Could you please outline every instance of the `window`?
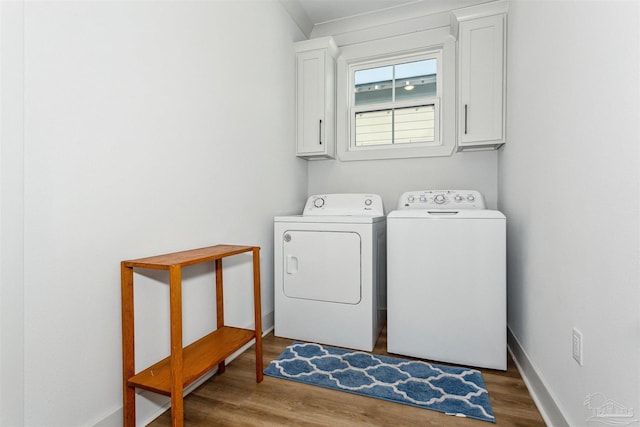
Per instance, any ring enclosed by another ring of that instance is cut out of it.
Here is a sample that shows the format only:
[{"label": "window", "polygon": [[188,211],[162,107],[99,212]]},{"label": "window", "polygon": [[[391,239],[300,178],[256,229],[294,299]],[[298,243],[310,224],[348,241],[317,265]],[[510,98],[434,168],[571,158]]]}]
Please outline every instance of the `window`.
[{"label": "window", "polygon": [[418,57],[406,57],[384,61],[384,65],[367,63],[352,65],[350,73],[352,80],[353,96],[350,101],[351,137],[350,146],[354,149],[366,149],[373,146],[400,144],[439,144],[439,118],[438,65],[440,52]]},{"label": "window", "polygon": [[449,155],[453,152],[455,139],[455,45],[447,31],[432,30],[342,47],[337,69],[337,147],[340,160],[357,160],[438,156]]}]

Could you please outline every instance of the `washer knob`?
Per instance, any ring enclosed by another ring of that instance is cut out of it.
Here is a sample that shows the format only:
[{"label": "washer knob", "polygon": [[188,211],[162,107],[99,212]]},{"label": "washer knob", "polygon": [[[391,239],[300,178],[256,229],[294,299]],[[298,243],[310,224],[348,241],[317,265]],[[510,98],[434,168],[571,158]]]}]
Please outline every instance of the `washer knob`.
[{"label": "washer knob", "polygon": [[457,194],[454,199],[455,199],[456,202],[460,202],[464,199],[463,198],[461,195]]},{"label": "washer knob", "polygon": [[364,203],[365,203],[366,206],[370,206],[372,204],[372,200],[370,199],[366,199]]},{"label": "washer knob", "polygon": [[420,202],[427,202],[427,200],[426,196],[420,196]]},{"label": "washer knob", "polygon": [[313,201],[313,204],[316,208],[320,208],[324,206],[325,202],[326,201],[322,198],[318,198]]},{"label": "washer knob", "polygon": [[439,204],[443,204],[445,201],[445,196],[441,194],[439,194],[434,197],[434,199],[435,203]]},{"label": "washer knob", "polygon": [[407,200],[408,200],[409,204],[410,203],[414,202],[414,196],[409,196]]},{"label": "washer knob", "polygon": [[474,196],[470,194],[470,195],[467,196],[467,200],[470,202],[472,202],[476,199],[475,198]]}]

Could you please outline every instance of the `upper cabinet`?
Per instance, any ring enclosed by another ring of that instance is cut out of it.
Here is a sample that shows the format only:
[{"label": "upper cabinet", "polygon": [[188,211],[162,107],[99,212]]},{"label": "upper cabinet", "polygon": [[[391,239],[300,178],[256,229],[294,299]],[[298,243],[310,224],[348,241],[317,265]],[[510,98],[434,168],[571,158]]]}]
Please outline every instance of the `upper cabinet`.
[{"label": "upper cabinet", "polygon": [[[506,13],[497,13],[502,9],[488,8],[472,7],[453,12],[452,27],[458,34],[458,74],[457,133],[458,151],[476,149],[499,148],[505,143],[505,43]],[[500,6],[501,2],[496,3]]]},{"label": "upper cabinet", "polygon": [[295,43],[296,62],[296,155],[308,159],[335,158],[335,71],[338,48],[331,37],[327,37]]}]

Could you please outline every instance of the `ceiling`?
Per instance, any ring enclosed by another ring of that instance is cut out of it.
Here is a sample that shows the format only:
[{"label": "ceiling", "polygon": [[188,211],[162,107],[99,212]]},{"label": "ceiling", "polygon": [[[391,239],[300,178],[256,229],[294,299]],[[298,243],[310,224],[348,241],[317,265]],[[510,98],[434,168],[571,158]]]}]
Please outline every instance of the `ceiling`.
[{"label": "ceiling", "polygon": [[298,2],[306,14],[313,25],[337,20],[349,17],[409,4],[414,3],[420,3],[424,0],[298,0]]}]

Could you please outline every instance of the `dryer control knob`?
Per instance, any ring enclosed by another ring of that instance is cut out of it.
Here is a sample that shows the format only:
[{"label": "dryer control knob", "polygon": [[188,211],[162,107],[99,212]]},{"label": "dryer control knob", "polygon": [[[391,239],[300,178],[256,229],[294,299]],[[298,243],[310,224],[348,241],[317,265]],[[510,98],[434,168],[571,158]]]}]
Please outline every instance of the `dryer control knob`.
[{"label": "dryer control knob", "polygon": [[439,194],[434,197],[434,199],[435,203],[439,204],[443,204],[445,201],[445,196],[441,194]]},{"label": "dryer control knob", "polygon": [[320,208],[324,206],[325,200],[322,198],[318,198],[314,200],[313,204],[316,208]]}]

